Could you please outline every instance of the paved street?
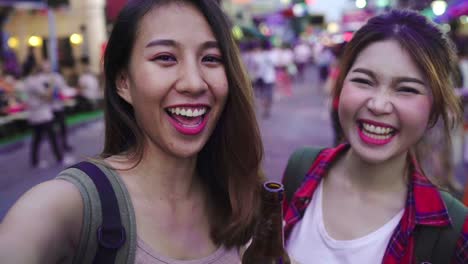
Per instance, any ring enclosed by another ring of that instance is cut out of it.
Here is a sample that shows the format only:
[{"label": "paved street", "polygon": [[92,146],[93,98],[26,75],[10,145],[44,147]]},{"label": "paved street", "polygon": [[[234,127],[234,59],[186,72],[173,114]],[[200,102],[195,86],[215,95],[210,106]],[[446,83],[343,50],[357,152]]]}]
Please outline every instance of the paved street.
[{"label": "paved street", "polygon": [[[320,88],[315,80],[316,73],[313,68],[305,82],[295,84],[293,90],[293,96],[277,98],[273,106],[270,119],[259,119],[265,147],[265,156],[264,167],[268,178],[278,180],[280,179],[289,155],[296,148],[303,145],[319,145],[326,146],[332,143],[331,130],[328,113],[325,107],[325,98],[320,92]],[[20,195],[33,186],[41,182],[54,177],[63,167],[56,164],[49,148],[47,141],[43,142],[41,149],[41,157],[49,162],[49,167],[42,169],[33,169],[29,167],[29,138],[14,150],[0,152],[0,219],[2,219],[9,207],[18,199]],[[103,145],[103,120],[98,120],[71,130],[70,135],[70,141],[74,148],[73,156],[77,161],[87,156],[92,156],[100,152]]]}]

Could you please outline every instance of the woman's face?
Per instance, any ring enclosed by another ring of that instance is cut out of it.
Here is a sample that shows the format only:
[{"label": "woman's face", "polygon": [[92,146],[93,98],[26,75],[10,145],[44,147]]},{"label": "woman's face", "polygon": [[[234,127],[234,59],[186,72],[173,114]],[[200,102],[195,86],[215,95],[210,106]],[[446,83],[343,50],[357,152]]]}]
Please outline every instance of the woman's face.
[{"label": "woman's face", "polygon": [[218,44],[210,27],[201,13],[194,7],[188,4],[177,3],[154,8],[141,19],[127,71],[123,73],[121,79],[116,81],[119,94],[125,100],[133,106],[136,119],[148,142],[165,152],[178,157],[191,157],[197,154],[205,144],[210,136],[223,110],[228,94],[228,84],[222,57]]},{"label": "woman's face", "polygon": [[374,43],[365,48],[358,56],[345,78],[340,96],[339,109],[340,120],[345,136],[357,154],[364,160],[371,163],[379,163],[396,157],[405,153],[420,140],[427,128],[432,104],[432,95],[423,75],[408,53],[395,40],[387,40]]}]

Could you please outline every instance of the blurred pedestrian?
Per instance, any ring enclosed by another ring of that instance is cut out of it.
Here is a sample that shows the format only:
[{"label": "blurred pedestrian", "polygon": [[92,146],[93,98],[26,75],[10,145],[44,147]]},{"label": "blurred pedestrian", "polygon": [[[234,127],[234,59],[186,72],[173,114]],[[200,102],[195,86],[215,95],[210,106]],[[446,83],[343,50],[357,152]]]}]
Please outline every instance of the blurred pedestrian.
[{"label": "blurred pedestrian", "polygon": [[465,46],[461,48],[458,62],[458,66],[460,71],[461,82],[461,86],[457,88],[461,88],[464,90],[468,90],[468,48],[465,44]]},{"label": "blurred pedestrian", "polygon": [[262,118],[269,118],[271,113],[271,109],[273,102],[273,97],[276,77],[276,73],[274,64],[274,60],[273,56],[271,52],[271,47],[269,42],[265,41],[260,45],[256,48],[253,56],[257,70],[256,72],[257,80],[255,84],[256,90],[258,90],[258,98],[260,102],[261,108],[262,113],[261,114]]},{"label": "blurred pedestrian", "polygon": [[315,61],[319,71],[319,79],[321,82],[325,82],[329,73],[329,67],[331,63],[335,60],[335,58],[332,51],[331,51],[330,47],[325,46],[321,46],[315,57],[316,61]]},{"label": "blurred pedestrian", "polygon": [[96,110],[100,104],[103,96],[99,83],[97,76],[92,72],[89,66],[89,61],[86,57],[82,61],[83,70],[79,77],[78,82],[78,107],[83,110],[86,111]]},{"label": "blurred pedestrian", "polygon": [[52,107],[54,115],[54,123],[58,128],[58,133],[60,140],[60,146],[65,152],[69,152],[73,149],[68,141],[68,129],[66,123],[66,119],[65,106],[63,98],[64,92],[68,87],[67,83],[63,77],[60,73],[53,70],[49,61],[44,59],[41,64],[41,73],[46,80],[45,85],[49,86],[53,92],[52,103]]},{"label": "blurred pedestrian", "polygon": [[[227,18],[217,3],[211,0],[188,1],[140,0],[129,2],[123,9],[113,27],[104,56],[105,88],[105,119],[106,125],[104,149],[99,159],[80,167],[64,170],[57,179],[43,183],[25,194],[12,208],[0,225],[0,254],[3,263],[60,263],[65,262],[86,263],[178,263],[183,260],[193,263],[240,264],[239,248],[249,241],[256,220],[262,177],[260,167],[263,149],[256,120],[250,83],[241,62],[240,55]],[[83,167],[94,168],[88,175],[82,171]],[[100,173],[105,173],[102,179],[93,183]],[[100,192],[102,186],[106,186],[106,192]]]},{"label": "blurred pedestrian", "polygon": [[304,41],[300,40],[295,46],[293,51],[294,53],[294,61],[297,68],[297,77],[299,81],[303,81],[305,80],[305,76],[304,76],[306,69],[308,65],[311,61],[312,50],[308,43]]},{"label": "blurred pedestrian", "polygon": [[52,105],[54,91],[48,83],[48,79],[39,71],[38,66],[31,65],[26,68],[32,71],[30,72],[24,72],[26,77],[23,84],[27,94],[28,120],[32,130],[31,149],[31,166],[35,168],[36,167],[44,168],[48,165],[46,160],[40,160],[40,147],[44,133],[47,135],[50,145],[57,162],[61,164],[63,159],[62,152],[57,143],[57,138],[53,126],[53,118],[54,120]]},{"label": "blurred pedestrian", "polygon": [[288,96],[292,96],[292,75],[295,75],[297,73],[297,69],[295,68],[294,59],[294,54],[292,50],[288,44],[284,43],[280,46],[282,47],[277,48],[272,51],[273,60],[276,68],[276,81],[278,89],[281,95]]},{"label": "blurred pedestrian", "polygon": [[355,33],[351,41],[346,45],[334,94],[340,98],[338,110],[340,123],[348,143],[322,150],[314,161],[309,161],[310,167],[299,178],[305,177],[289,202],[285,203],[285,234],[289,255],[301,263],[307,263],[313,259],[319,259],[324,263],[398,263],[402,264],[423,263],[468,263],[468,229],[467,208],[449,194],[438,189],[425,175],[419,161],[421,153],[417,151],[421,140],[426,137],[438,120],[442,121],[445,136],[450,138],[450,127],[460,119],[461,113],[460,105],[450,80],[455,54],[452,44],[436,25],[417,12],[406,10],[393,10],[370,19],[364,26]]}]

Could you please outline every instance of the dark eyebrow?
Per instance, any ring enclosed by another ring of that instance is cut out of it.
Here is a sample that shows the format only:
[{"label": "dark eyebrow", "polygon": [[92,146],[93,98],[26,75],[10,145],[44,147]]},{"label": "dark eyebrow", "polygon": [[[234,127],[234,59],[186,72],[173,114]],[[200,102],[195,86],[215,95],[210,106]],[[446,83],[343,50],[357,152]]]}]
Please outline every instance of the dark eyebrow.
[{"label": "dark eyebrow", "polygon": [[408,77],[397,77],[399,78],[395,78],[395,82],[412,82],[420,84],[424,86],[427,85],[424,82],[416,78]]},{"label": "dark eyebrow", "polygon": [[176,46],[176,42],[173,40],[165,39],[162,39],[158,40],[154,40],[149,42],[146,46],[146,48],[156,46]]},{"label": "dark eyebrow", "polygon": [[361,73],[368,75],[373,79],[376,80],[376,75],[370,70],[369,70],[362,68],[357,68],[352,71],[352,72],[356,72]]},{"label": "dark eyebrow", "polygon": [[214,48],[218,48],[219,50],[219,46],[217,41],[208,41],[206,42],[205,42],[201,45],[201,49],[205,49]]},{"label": "dark eyebrow", "polygon": [[[424,86],[425,85],[427,85],[421,80],[416,78],[410,77],[396,77],[394,81],[395,83],[406,82],[412,82],[420,84]],[[353,72],[357,72],[369,75],[369,76],[375,80],[376,79],[376,75],[370,70],[362,68],[357,68],[352,71]]]},{"label": "dark eyebrow", "polygon": [[[168,39],[161,39],[159,40],[154,40],[149,42],[146,46],[148,49],[148,47],[159,46],[177,46],[177,45],[176,41]],[[218,42],[216,41],[208,41],[204,43],[203,43],[201,47],[201,49],[218,48],[219,48]]]}]

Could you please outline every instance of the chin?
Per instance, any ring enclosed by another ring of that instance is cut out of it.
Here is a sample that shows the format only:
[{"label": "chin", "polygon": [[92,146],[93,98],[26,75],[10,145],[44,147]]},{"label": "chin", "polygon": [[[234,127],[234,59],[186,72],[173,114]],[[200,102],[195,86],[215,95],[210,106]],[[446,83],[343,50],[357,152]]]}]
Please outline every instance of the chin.
[{"label": "chin", "polygon": [[364,163],[372,165],[377,165],[386,161],[390,159],[388,156],[372,155],[369,154],[371,153],[363,153],[355,152],[356,154]]},{"label": "chin", "polygon": [[359,146],[360,147],[354,148],[353,147],[353,151],[358,158],[365,163],[371,165],[378,165],[393,160],[399,156],[395,151],[396,150],[389,149],[383,150],[385,149],[375,149],[371,150],[363,148]]},{"label": "chin", "polygon": [[182,159],[197,157],[198,155],[201,151],[204,145],[185,144],[181,144],[181,147],[177,148],[173,149],[175,148],[169,150],[172,154],[173,155],[179,158],[184,158]]}]

